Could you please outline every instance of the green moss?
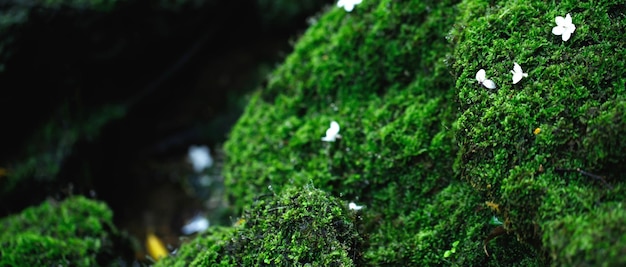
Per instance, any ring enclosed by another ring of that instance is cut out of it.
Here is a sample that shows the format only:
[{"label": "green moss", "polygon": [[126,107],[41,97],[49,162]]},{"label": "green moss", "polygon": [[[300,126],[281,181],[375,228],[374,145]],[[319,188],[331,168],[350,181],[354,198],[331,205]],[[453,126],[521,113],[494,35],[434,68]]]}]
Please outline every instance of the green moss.
[{"label": "green moss", "polygon": [[61,202],[47,201],[36,207],[31,207],[18,214],[1,219],[0,224],[3,230],[0,234],[0,266],[46,266],[53,265],[94,266],[99,264],[97,258],[111,252],[112,245],[109,234],[116,230],[112,224],[112,213],[105,204],[81,197],[73,197]]},{"label": "green moss", "polygon": [[[234,232],[238,228],[230,227],[210,227],[208,230],[196,236],[189,242],[182,245],[175,254],[169,256],[157,262],[156,266],[170,266],[174,267],[183,266],[232,266],[231,262],[229,261],[230,257],[225,256],[224,244],[233,237]],[[220,259],[224,257],[224,261]]]},{"label": "green moss", "polygon": [[[452,25],[454,10],[450,2],[431,4],[415,2],[404,3],[384,1],[381,3],[365,2],[350,14],[340,9],[333,9],[321,18],[297,44],[294,51],[269,79],[268,86],[253,97],[246,111],[233,130],[225,147],[229,157],[226,176],[228,185],[239,209],[249,203],[270,185],[278,192],[286,184],[304,185],[311,182],[320,188],[346,198],[361,197],[363,201],[379,201],[395,207],[414,202],[418,195],[432,194],[447,184],[446,177],[452,177],[451,160],[455,152],[450,127],[454,118],[453,84],[443,62],[447,50],[444,27]],[[331,120],[337,120],[341,126],[342,139],[335,143],[325,143],[320,140]],[[397,209],[383,209],[396,215],[407,208]],[[403,199],[409,192],[416,196]]]},{"label": "green moss", "polygon": [[[613,55],[626,55],[624,36],[616,33],[624,31],[626,6],[616,1],[551,3],[535,1],[384,1],[365,1],[349,14],[336,7],[321,16],[299,41],[285,62],[269,77],[267,85],[253,95],[244,115],[233,129],[225,148],[229,157],[225,169],[227,187],[237,210],[247,210],[255,199],[266,194],[280,194],[287,188],[312,185],[343,200],[365,204],[358,230],[368,237],[363,252],[364,263],[375,266],[527,266],[595,264],[601,256],[592,255],[595,247],[614,265],[624,264],[621,245],[611,245],[623,239],[621,207],[625,199],[623,180],[625,143],[620,141],[626,130],[624,60]],[[249,233],[242,239],[265,249],[252,255],[268,264],[285,263],[265,253],[268,249],[297,250],[306,242],[286,246],[284,240],[294,235],[278,235],[274,241]],[[570,12],[578,29],[567,43],[551,33],[555,17]],[[331,120],[339,121],[342,138],[333,144],[320,141]],[[482,67],[497,84],[498,90],[488,90],[475,81],[475,74]],[[512,86],[510,71],[516,61],[530,75]],[[504,223],[502,228],[488,224],[495,215]],[[600,178],[577,171],[577,167],[606,177]],[[259,220],[260,230],[276,222]],[[580,235],[568,243],[564,237],[573,233]],[[280,224],[301,223],[299,216]],[[494,237],[493,230],[504,229],[504,234]]]},{"label": "green moss", "polygon": [[[626,66],[622,58],[613,56],[626,54],[626,43],[623,35],[615,35],[626,26],[625,5],[619,1],[602,1],[595,3],[576,1],[565,1],[560,3],[499,1],[490,5],[486,2],[465,1],[458,6],[463,12],[453,31],[453,41],[456,45],[452,67],[457,79],[456,86],[462,113],[457,122],[457,138],[460,148],[457,163],[461,176],[490,200],[501,204],[507,230],[524,242],[552,249],[554,265],[582,265],[585,258],[596,258],[583,242],[571,242],[567,249],[581,253],[575,260],[567,251],[554,248],[551,240],[559,239],[562,234],[552,226],[566,217],[568,221],[589,219],[591,209],[607,210],[626,199],[624,187],[605,185],[597,178],[574,171],[578,168],[600,175],[613,185],[623,182],[625,144],[620,140],[626,128],[624,106]],[[570,40],[565,42],[551,33],[555,17],[570,13],[577,28]],[[498,85],[498,90],[487,90],[474,80],[476,72],[482,67]],[[519,63],[530,75],[514,86],[510,79],[513,62]],[[596,235],[583,237],[601,245],[606,236]],[[598,223],[599,231],[616,223],[600,220],[592,223]],[[616,255],[624,248],[610,247],[606,255]],[[585,225],[575,223],[573,232],[584,232]],[[612,258],[618,263],[625,264],[622,258]],[[532,132],[537,128],[542,129],[538,135]]]},{"label": "green moss", "polygon": [[189,243],[183,245],[178,253],[159,262],[159,266],[231,266],[364,266],[362,255],[363,241],[354,224],[354,213],[348,211],[344,204],[324,192],[310,187],[285,189],[280,195],[263,197],[256,202],[253,208],[243,215],[241,225],[230,228],[214,228],[204,233]]},{"label": "green moss", "polygon": [[[375,266],[400,266],[409,264],[436,265],[455,263],[461,265],[482,265],[485,261],[494,266],[538,261],[534,249],[513,240],[494,252],[499,258],[495,261],[487,261],[481,245],[491,229],[488,223],[492,214],[486,211],[476,217],[474,210],[485,203],[465,185],[451,183],[455,178],[453,163],[457,151],[452,127],[457,114],[453,80],[445,65],[453,49],[446,40],[446,34],[452,26],[457,12],[454,1],[432,2],[411,1],[407,2],[383,1],[379,3],[365,2],[350,13],[335,8],[319,19],[297,43],[295,50],[270,78],[267,86],[253,96],[247,110],[233,130],[225,148],[229,156],[226,176],[229,192],[240,209],[267,191],[269,185],[278,193],[284,186],[311,184],[346,200],[354,200],[367,206],[364,217],[364,232],[369,233],[369,248],[365,254],[366,262]],[[337,120],[341,126],[342,139],[332,144],[319,141],[331,120]],[[454,257],[444,258],[445,253],[456,240],[460,243]]]},{"label": "green moss", "polygon": [[572,266],[576,265],[599,266],[620,266],[626,261],[626,210],[623,203],[615,203],[608,205],[602,205],[602,207],[596,208],[582,214],[570,214],[544,224],[542,228],[546,229],[543,239],[551,258],[562,265]]}]

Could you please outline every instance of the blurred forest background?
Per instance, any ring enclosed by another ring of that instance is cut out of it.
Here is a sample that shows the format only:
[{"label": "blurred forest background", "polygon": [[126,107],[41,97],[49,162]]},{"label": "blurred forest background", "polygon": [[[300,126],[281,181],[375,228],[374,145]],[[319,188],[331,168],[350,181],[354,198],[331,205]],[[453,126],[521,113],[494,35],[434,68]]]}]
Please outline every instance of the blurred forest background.
[{"label": "blurred forest background", "polygon": [[[327,0],[249,0],[241,1],[197,0],[163,0],[149,1],[127,0],[14,0],[0,2],[0,121],[0,216],[7,216],[49,198],[59,199],[78,194],[105,201],[113,209],[116,226],[138,240],[144,239],[147,227],[153,228],[168,244],[178,245],[181,226],[194,215],[201,214],[210,218],[211,224],[232,224],[233,217],[222,197],[220,162],[224,160],[220,147],[246,103],[246,93],[258,87],[272,68],[288,54],[293,43],[319,11],[333,3]],[[188,161],[187,150],[192,145],[208,145],[216,162],[203,176],[211,179],[199,180]]]}]

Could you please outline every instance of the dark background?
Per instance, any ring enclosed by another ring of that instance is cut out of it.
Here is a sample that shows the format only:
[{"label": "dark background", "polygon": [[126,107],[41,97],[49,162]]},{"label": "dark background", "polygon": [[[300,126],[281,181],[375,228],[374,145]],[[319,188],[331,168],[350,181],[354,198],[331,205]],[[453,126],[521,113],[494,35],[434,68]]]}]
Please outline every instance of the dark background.
[{"label": "dark background", "polygon": [[[113,209],[116,225],[139,240],[143,239],[147,227],[152,227],[168,243],[177,245],[180,228],[186,220],[199,212],[211,218],[211,224],[229,224],[233,217],[222,197],[220,165],[227,157],[220,152],[221,145],[246,104],[246,94],[260,86],[269,72],[291,51],[291,45],[308,25],[306,20],[334,1],[311,0],[307,1],[111,1],[93,5],[61,1],[41,5],[30,1],[0,2],[0,60],[0,165],[16,183],[9,183],[8,177],[0,177],[0,216],[6,216],[49,198],[62,199],[70,195],[81,194],[104,201]],[[209,189],[194,184],[194,176],[186,157],[188,146],[197,144],[208,145],[217,164],[209,171],[215,181]]]}]

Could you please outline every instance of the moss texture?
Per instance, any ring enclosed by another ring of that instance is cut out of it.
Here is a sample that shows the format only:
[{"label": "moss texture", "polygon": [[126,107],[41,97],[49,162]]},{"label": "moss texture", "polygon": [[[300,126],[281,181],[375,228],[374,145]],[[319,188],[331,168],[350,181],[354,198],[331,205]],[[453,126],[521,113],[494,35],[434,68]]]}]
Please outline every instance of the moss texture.
[{"label": "moss texture", "polygon": [[47,201],[38,206],[29,208],[19,214],[0,219],[0,225],[3,229],[0,233],[0,266],[95,266],[102,264],[97,259],[108,255],[112,246],[110,238],[115,229],[112,223],[112,212],[104,203],[98,202],[81,197],[72,197],[61,202]]},{"label": "moss texture", "polygon": [[[618,257],[626,248],[626,243],[616,241],[626,238],[623,228],[624,219],[621,211],[615,212],[625,202],[624,173],[626,145],[618,140],[626,133],[626,114],[624,110],[626,87],[626,65],[622,59],[626,52],[626,38],[614,32],[623,31],[626,24],[625,5],[620,1],[564,1],[559,4],[536,2],[516,2],[502,1],[495,5],[473,1],[467,1],[458,6],[463,11],[460,20],[455,26],[453,42],[456,46],[452,70],[457,78],[456,86],[461,113],[457,122],[457,138],[460,149],[457,163],[461,177],[485,196],[486,200],[500,204],[500,211],[507,231],[516,235],[521,241],[535,244],[552,254],[553,264],[570,266],[606,264],[612,266],[625,264],[624,257]],[[551,33],[555,17],[570,13],[577,29],[569,40],[565,41]],[[476,71],[483,67],[498,85],[498,90],[491,91],[481,87],[474,79]],[[512,86],[510,71],[514,61],[525,67],[529,77]],[[563,239],[565,233],[574,234],[570,239]],[[587,175],[577,169],[603,176]],[[533,133],[536,128],[541,129],[538,134]]]},{"label": "moss texture", "polygon": [[288,188],[276,196],[271,195],[263,197],[256,201],[253,208],[244,214],[238,225],[232,228],[215,228],[203,234],[181,248],[178,253],[159,262],[159,266],[231,266],[364,266],[361,250],[363,240],[353,222],[355,213],[348,211],[346,206],[323,191],[308,186],[301,188]]},{"label": "moss texture", "polygon": [[[286,186],[311,184],[344,200],[366,205],[364,226],[369,238],[369,248],[363,252],[367,263],[378,266],[427,265],[456,264],[462,266],[584,265],[597,263],[596,249],[602,251],[606,265],[625,264],[624,259],[618,256],[624,249],[623,218],[612,213],[624,202],[624,144],[619,140],[626,130],[624,104],[626,68],[623,61],[625,38],[620,34],[626,25],[625,6],[618,1],[564,1],[560,3],[532,1],[365,1],[350,13],[334,7],[320,17],[295,46],[295,50],[269,78],[268,84],[252,97],[246,112],[235,127],[225,148],[229,156],[226,177],[232,198],[238,209],[244,209],[271,186],[278,193]],[[566,43],[551,33],[555,17],[570,13],[577,29]],[[323,143],[320,139],[332,119],[340,122],[342,139],[334,143]],[[489,91],[475,80],[476,72],[482,67],[499,87]],[[510,72],[514,62],[519,63],[530,76],[513,86]],[[496,226],[488,224],[493,215],[503,222],[503,236],[489,235]],[[563,239],[570,232],[577,233],[577,239]],[[491,256],[487,257],[482,248],[483,242]],[[567,231],[557,227],[568,223]]]},{"label": "moss texture", "polygon": [[[322,14],[296,44],[294,51],[268,79],[268,84],[252,96],[246,111],[233,130],[225,148],[229,157],[225,169],[228,192],[237,210],[244,212],[242,226],[212,229],[181,248],[177,254],[162,261],[161,265],[228,266],[591,266],[625,266],[626,238],[624,204],[626,200],[624,146],[620,139],[626,132],[626,68],[624,64],[626,38],[623,34],[626,23],[626,5],[618,1],[566,1],[558,2],[520,1],[365,1],[349,13],[335,7]],[[555,17],[570,13],[577,29],[566,43],[551,33]],[[332,144],[320,141],[331,120],[339,121],[342,138]],[[489,91],[474,79],[481,67],[499,88]],[[513,86],[510,71],[517,61],[529,75]],[[350,200],[366,207],[358,212],[345,210]]]}]

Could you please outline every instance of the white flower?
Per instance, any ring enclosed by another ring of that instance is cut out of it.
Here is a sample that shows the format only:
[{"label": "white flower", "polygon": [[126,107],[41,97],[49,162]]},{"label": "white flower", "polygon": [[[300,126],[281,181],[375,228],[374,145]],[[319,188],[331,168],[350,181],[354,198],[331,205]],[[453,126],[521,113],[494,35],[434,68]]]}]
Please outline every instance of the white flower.
[{"label": "white flower", "polygon": [[355,5],[359,4],[363,1],[361,0],[339,0],[337,4],[338,7],[343,7],[347,12],[351,12],[354,9]]},{"label": "white flower", "polygon": [[209,226],[210,224],[208,219],[198,214],[198,215],[194,216],[188,223],[181,228],[181,232],[186,235],[189,235],[197,232],[201,232],[206,230]]},{"label": "white flower", "polygon": [[522,78],[522,77],[526,77],[529,75],[526,73],[524,73],[520,65],[519,64],[514,62],[514,69],[510,71],[513,75],[512,79],[514,84],[518,83]]},{"label": "white flower", "polygon": [[191,146],[188,150],[188,156],[190,161],[193,166],[195,172],[200,173],[205,169],[211,167],[213,163],[213,161],[211,157],[209,148],[206,146]]},{"label": "white flower", "polygon": [[484,86],[489,89],[493,89],[496,88],[496,83],[489,79],[486,79],[486,73],[484,69],[480,69],[477,73],[476,76],[476,80],[482,84]]},{"label": "white flower", "polygon": [[330,128],[326,130],[326,136],[321,139],[323,141],[330,142],[334,142],[337,138],[341,138],[341,135],[338,134],[340,130],[340,126],[339,125],[336,121],[332,121],[330,124]]},{"label": "white flower", "polygon": [[360,210],[365,206],[355,204],[354,202],[350,202],[349,205],[348,204],[350,210],[354,210],[356,211]]},{"label": "white flower", "polygon": [[561,35],[563,41],[566,41],[570,39],[571,35],[575,30],[576,28],[574,24],[572,23],[572,19],[569,13],[567,13],[565,18],[558,16],[555,19],[557,26],[553,27],[552,32],[555,35]]}]

